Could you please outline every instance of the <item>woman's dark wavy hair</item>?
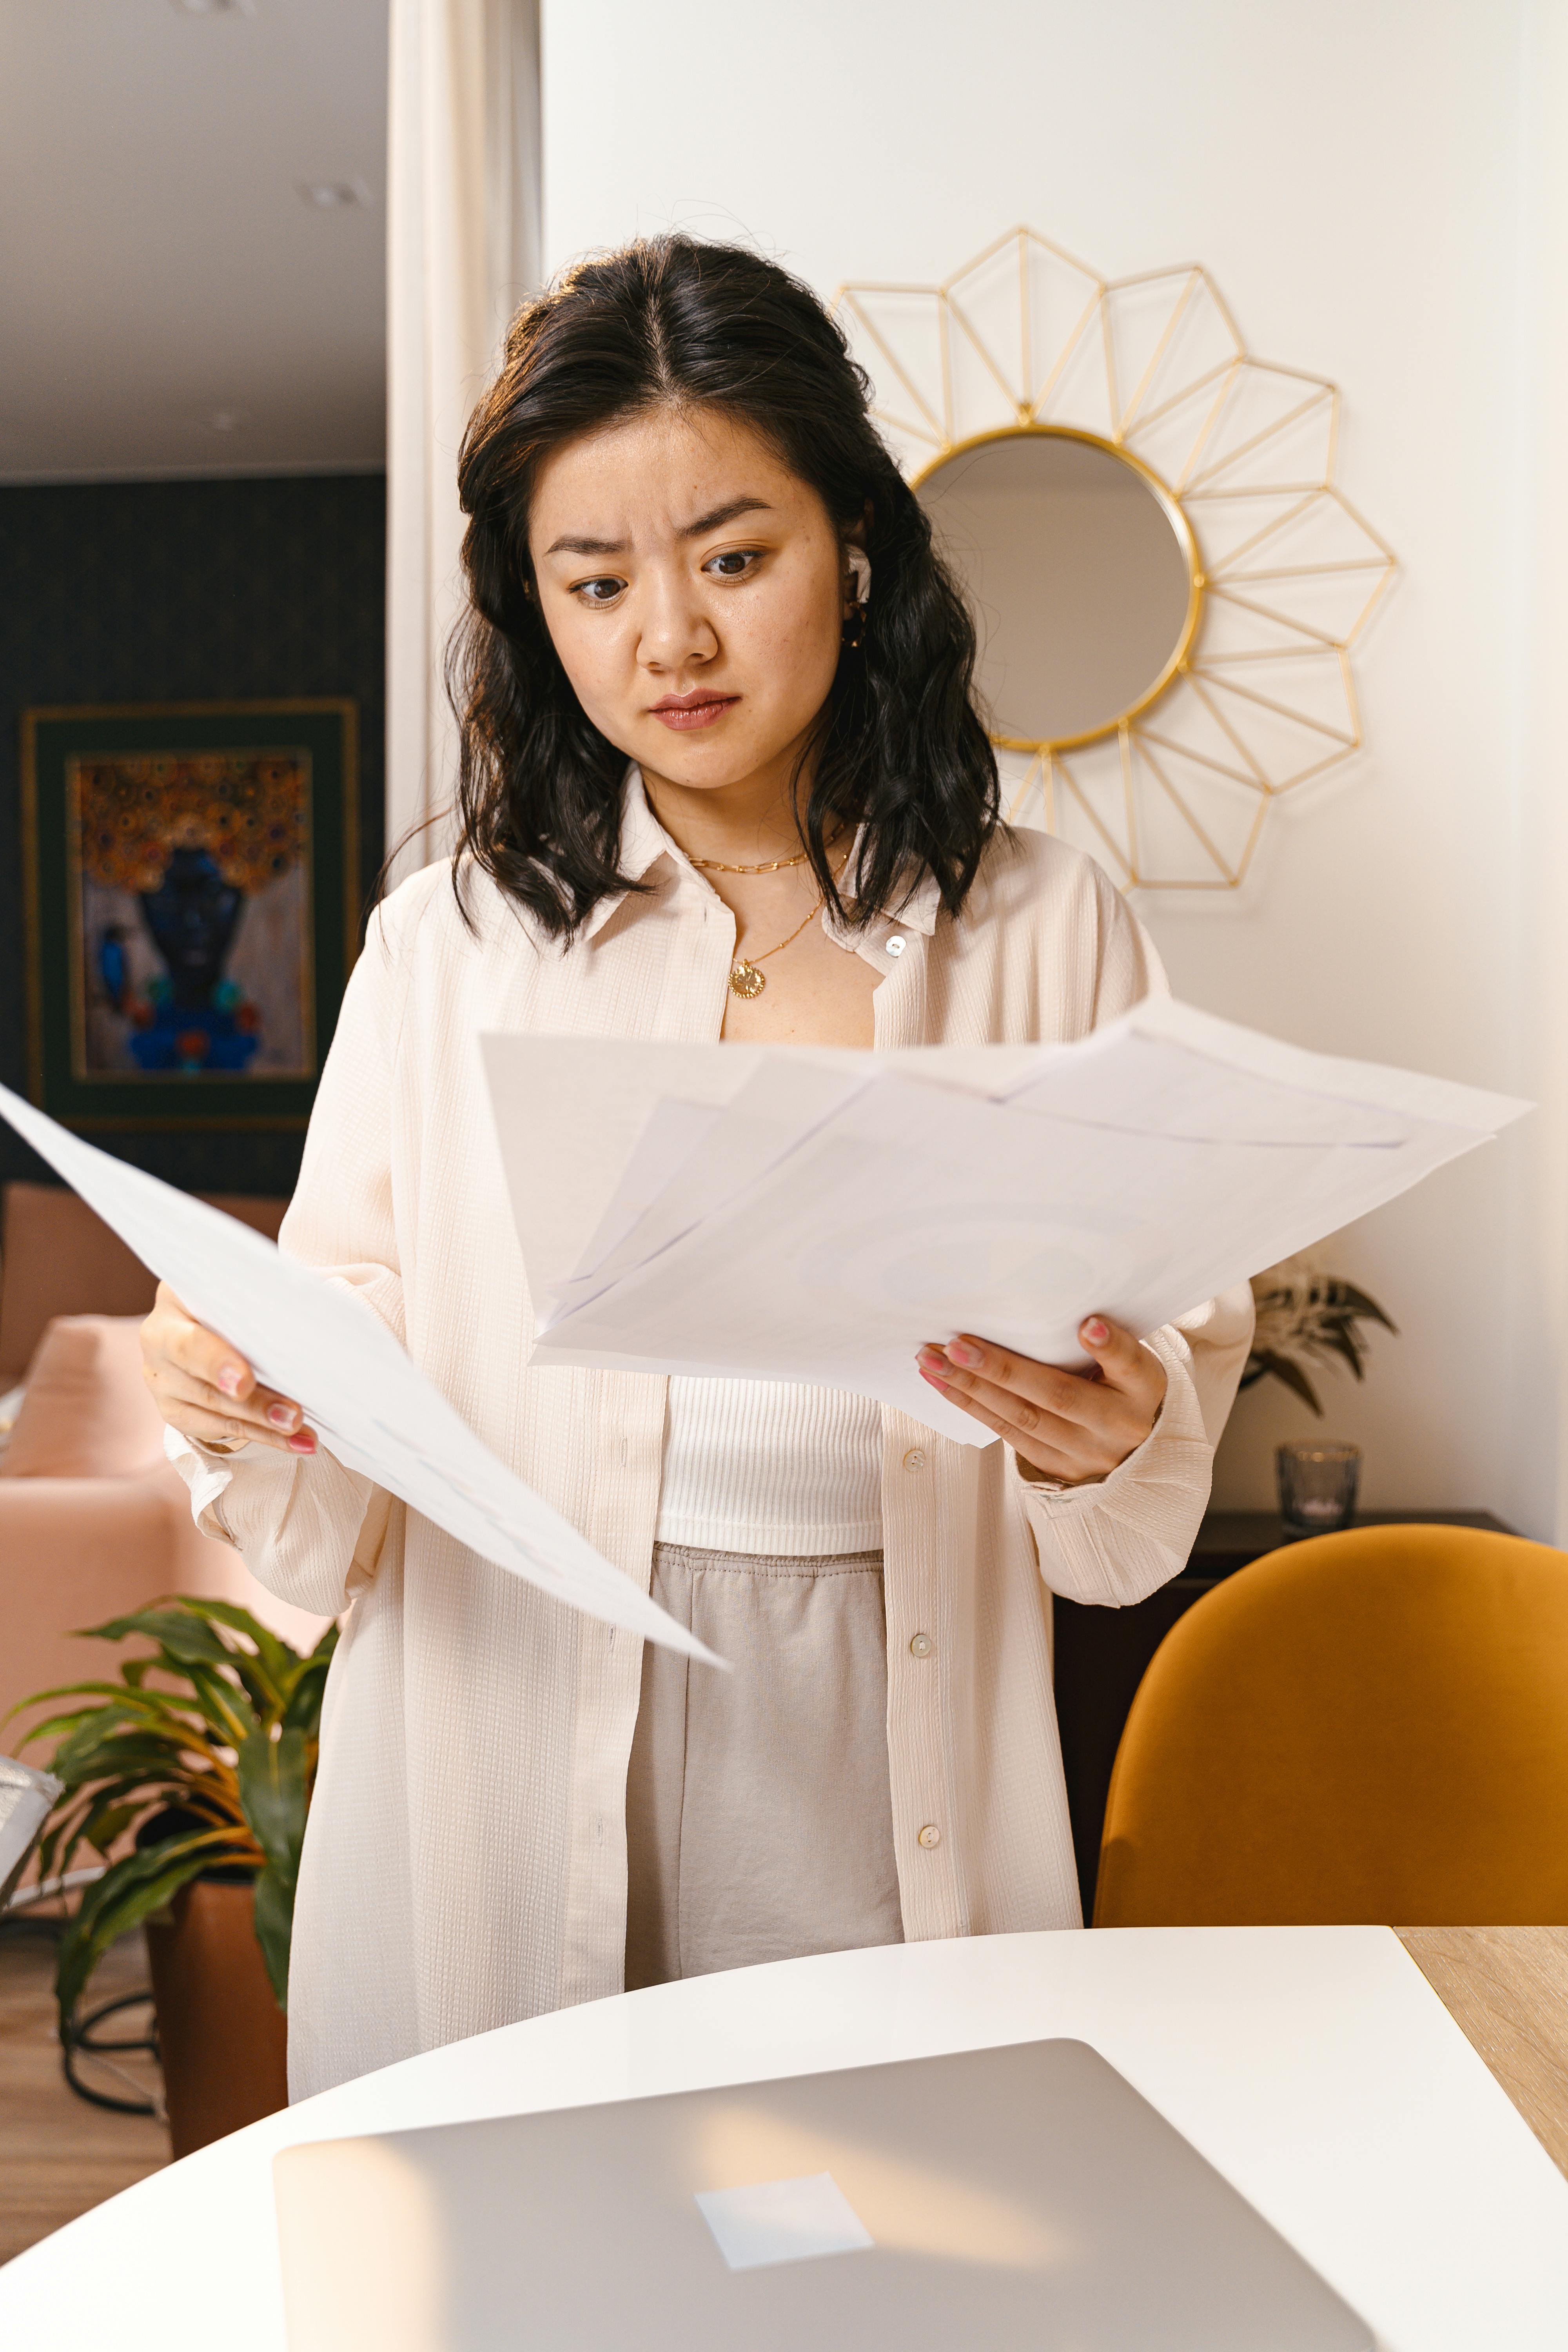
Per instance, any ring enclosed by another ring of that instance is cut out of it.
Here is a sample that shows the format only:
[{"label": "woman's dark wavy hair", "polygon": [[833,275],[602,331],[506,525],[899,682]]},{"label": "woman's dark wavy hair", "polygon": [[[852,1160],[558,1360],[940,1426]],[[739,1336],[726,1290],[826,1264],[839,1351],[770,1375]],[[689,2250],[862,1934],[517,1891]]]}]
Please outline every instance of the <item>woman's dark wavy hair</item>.
[{"label": "woman's dark wavy hair", "polygon": [[[532,595],[528,539],[529,501],[543,461],[573,438],[658,408],[713,409],[753,427],[819,496],[844,536],[863,521],[873,578],[861,646],[846,650],[805,756],[813,762],[801,836],[826,899],[853,924],[895,909],[929,873],[951,912],[961,907],[998,818],[996,762],[971,698],[976,639],[965,604],[933,547],[930,522],[870,421],[868,380],[815,293],[776,264],[743,249],[668,234],[583,262],[515,318],[499,377],[474,412],[460,453],[458,484],[468,521],[461,552],[471,602],[448,649],[447,683],[460,727],[457,879],[470,857],[552,934],[572,936],[601,898],[631,887],[618,870],[625,756],[591,723],[568,682]],[[840,900],[825,846],[847,822],[865,824],[860,856]]]}]

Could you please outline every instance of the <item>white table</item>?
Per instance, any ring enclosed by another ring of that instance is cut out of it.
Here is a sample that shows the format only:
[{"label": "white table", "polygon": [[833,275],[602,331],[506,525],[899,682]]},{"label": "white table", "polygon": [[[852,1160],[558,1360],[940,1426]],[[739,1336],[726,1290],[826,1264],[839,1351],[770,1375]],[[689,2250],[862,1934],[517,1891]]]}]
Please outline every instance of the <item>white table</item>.
[{"label": "white table", "polygon": [[269,2165],[275,2149],[299,2141],[609,2100],[1066,2034],[1095,2045],[1263,2212],[1372,2324],[1388,2352],[1558,2352],[1568,2341],[1568,2186],[1391,1932],[1376,1927],[1079,1931],[897,1947],[799,1960],[647,1990],[515,2025],[392,2067],[266,2120],[142,2181],[34,2247],[0,2272],[0,2344],[48,2348],[112,2341],[117,2352],[171,2352],[217,2342],[228,2352],[283,2352]]}]

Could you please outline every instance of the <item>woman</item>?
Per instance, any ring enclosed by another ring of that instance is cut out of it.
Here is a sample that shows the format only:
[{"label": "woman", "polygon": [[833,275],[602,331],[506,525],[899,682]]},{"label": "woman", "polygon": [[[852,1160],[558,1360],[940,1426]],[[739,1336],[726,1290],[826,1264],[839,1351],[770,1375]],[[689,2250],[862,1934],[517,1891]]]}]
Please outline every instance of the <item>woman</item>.
[{"label": "woman", "polygon": [[511,1580],[331,1459],[283,1400],[165,1292],[145,1329],[147,1370],[204,1527],[230,1537],[271,1589],[310,1610],[349,1613],[332,1670],[292,1948],[289,2070],[295,2096],[460,2035],[635,1984],[812,1949],[1078,1923],[1079,1910],[1051,1691],[1048,1589],[1113,1606],[1141,1599],[1183,1564],[1207,1497],[1211,1455],[1247,1351],[1250,1299],[1234,1294],[1143,1342],[1094,1317],[1082,1327],[1089,1379],[938,1333],[920,1357],[925,1377],[1005,1443],[963,1448],[862,1399],[791,1386],[530,1367],[531,1310],[483,1088],[477,1041],[485,1030],[889,1047],[1075,1038],[1163,983],[1146,937],[1098,867],[1057,842],[997,824],[995,767],[971,698],[974,637],[918,504],[868,422],[865,382],[813,294],[756,256],[669,236],[588,263],[521,314],[459,460],[471,611],[452,664],[462,743],[459,849],[382,904],[343,1003],[282,1245],[366,1298],[488,1443],[617,1564],[735,1664],[730,1677],[688,1669]]}]

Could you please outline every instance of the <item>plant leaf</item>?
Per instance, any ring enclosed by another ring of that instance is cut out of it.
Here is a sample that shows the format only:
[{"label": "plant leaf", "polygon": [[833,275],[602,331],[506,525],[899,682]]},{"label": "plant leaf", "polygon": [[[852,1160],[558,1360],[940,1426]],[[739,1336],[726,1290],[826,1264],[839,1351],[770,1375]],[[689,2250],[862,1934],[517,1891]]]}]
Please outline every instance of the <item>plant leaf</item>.
[{"label": "plant leaf", "polygon": [[1278,1379],[1308,1404],[1310,1410],[1321,1418],[1322,1409],[1309,1377],[1301,1366],[1291,1358],[1268,1352],[1258,1356],[1256,1360],[1260,1367],[1259,1376],[1269,1375]]},{"label": "plant leaf", "polygon": [[[1,1721],[7,1721],[22,1710],[57,1698],[77,1696],[107,1697],[119,1705],[122,1713],[168,1716],[172,1706],[189,1706],[176,1695],[159,1690],[142,1691],[138,1685],[107,1682],[85,1682],[37,1692],[19,1701]],[[84,1706],[40,1724],[28,1732],[23,1745],[28,1744],[60,1724],[80,1722],[100,1710]]]},{"label": "plant leaf", "polygon": [[214,1600],[190,1598],[184,1604],[206,1619],[227,1626],[247,1636],[254,1645],[257,1664],[260,1665],[274,1690],[279,1692],[300,1660],[300,1653],[238,1604]]},{"label": "plant leaf", "polygon": [[325,1656],[314,1654],[300,1667],[281,1717],[284,1729],[301,1729],[311,1738],[319,1738],[320,1721],[325,1684],[331,1663],[331,1654]]},{"label": "plant leaf", "polygon": [[293,1884],[269,1864],[258,1877],[254,1895],[254,1918],[256,1930],[279,2009],[286,2012],[294,1895]]},{"label": "plant leaf", "polygon": [[131,1726],[85,1724],[58,1747],[49,1767],[68,1787],[80,1786],[92,1780],[135,1769],[189,1778],[190,1768],[181,1761],[197,1744],[187,1736],[151,1733]]},{"label": "plant leaf", "polygon": [[48,1718],[39,1723],[17,1746],[17,1754],[37,1740],[55,1735],[58,1739],[77,1730],[86,1722],[96,1721],[100,1710],[97,1706]]},{"label": "plant leaf", "polygon": [[177,1837],[125,1858],[83,1892],[82,1900],[61,1941],[57,1971],[57,1991],[62,2042],[68,2038],[72,2015],[94,1968],[113,1941],[168,1902],[178,1889],[222,1857],[219,1850],[229,1843],[226,1832],[213,1831]]},{"label": "plant leaf", "polygon": [[258,1726],[257,1717],[246,1696],[231,1680],[205,1664],[194,1664],[184,1669],[206,1724],[218,1733],[223,1744],[237,1748]]},{"label": "plant leaf", "polygon": [[260,1730],[247,1738],[238,1752],[238,1786],[246,1819],[270,1867],[292,1888],[297,1876],[308,1801],[308,1743],[304,1732],[297,1728],[282,1732],[276,1739]]},{"label": "plant leaf", "polygon": [[1363,1350],[1352,1329],[1343,1319],[1331,1318],[1324,1326],[1321,1337],[1321,1352],[1337,1354],[1346,1362],[1358,1381],[1363,1380]]},{"label": "plant leaf", "polygon": [[47,1822],[37,1847],[37,1868],[40,1884],[56,1875],[58,1870],[68,1866],[79,1841],[79,1824],[89,1809],[89,1802],[66,1799],[58,1803]]},{"label": "plant leaf", "polygon": [[1356,1286],[1347,1283],[1338,1285],[1339,1301],[1353,1317],[1375,1322],[1398,1337],[1398,1327],[1375,1300]]},{"label": "plant leaf", "polygon": [[112,1847],[142,1809],[132,1802],[123,1801],[105,1806],[96,1804],[79,1832],[79,1842],[89,1843],[107,1859]]},{"label": "plant leaf", "polygon": [[227,1664],[233,1653],[216,1631],[184,1606],[153,1606],[80,1631],[80,1637],[119,1641],[140,1635],[165,1650],[176,1666],[199,1662],[213,1664]]}]

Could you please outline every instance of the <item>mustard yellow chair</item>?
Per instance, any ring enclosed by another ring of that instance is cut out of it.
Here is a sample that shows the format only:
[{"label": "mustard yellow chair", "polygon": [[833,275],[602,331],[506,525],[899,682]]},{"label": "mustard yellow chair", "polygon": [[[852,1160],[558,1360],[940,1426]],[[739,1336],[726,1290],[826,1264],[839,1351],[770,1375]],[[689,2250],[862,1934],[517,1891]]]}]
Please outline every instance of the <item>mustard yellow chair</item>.
[{"label": "mustard yellow chair", "polygon": [[1121,1737],[1108,1801],[1094,1912],[1096,1927],[1217,1924],[1558,1925],[1568,1923],[1568,1554],[1497,1533],[1430,1527],[1378,1527],[1306,1540],[1267,1556],[1226,1581],[1177,1622],[1152,1661]]}]

